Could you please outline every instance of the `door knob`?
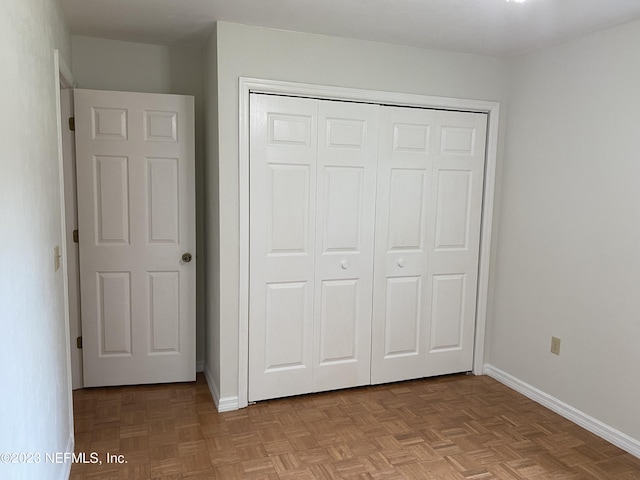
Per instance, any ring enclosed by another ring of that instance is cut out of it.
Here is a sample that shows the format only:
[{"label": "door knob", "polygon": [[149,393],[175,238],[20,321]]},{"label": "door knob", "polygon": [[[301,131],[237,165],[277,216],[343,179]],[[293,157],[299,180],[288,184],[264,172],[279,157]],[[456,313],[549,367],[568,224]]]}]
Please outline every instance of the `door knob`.
[{"label": "door knob", "polygon": [[397,265],[401,268],[403,268],[406,264],[406,262],[404,258],[399,258],[397,262]]},{"label": "door knob", "polygon": [[186,263],[189,263],[192,259],[192,255],[189,253],[184,253],[182,256],[182,261]]},{"label": "door knob", "polygon": [[342,269],[347,269],[350,265],[348,261],[346,260],[342,260],[341,265]]}]

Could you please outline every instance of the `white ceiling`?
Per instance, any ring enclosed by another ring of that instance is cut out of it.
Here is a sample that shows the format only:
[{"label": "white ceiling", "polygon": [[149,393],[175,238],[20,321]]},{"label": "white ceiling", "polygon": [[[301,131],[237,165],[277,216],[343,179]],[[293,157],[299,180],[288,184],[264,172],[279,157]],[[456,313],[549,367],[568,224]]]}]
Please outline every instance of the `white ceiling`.
[{"label": "white ceiling", "polygon": [[611,26],[640,18],[640,0],[528,0],[524,3],[504,0],[60,0],[73,34],[164,45],[202,45],[216,20],[343,37],[506,57],[530,51]]}]

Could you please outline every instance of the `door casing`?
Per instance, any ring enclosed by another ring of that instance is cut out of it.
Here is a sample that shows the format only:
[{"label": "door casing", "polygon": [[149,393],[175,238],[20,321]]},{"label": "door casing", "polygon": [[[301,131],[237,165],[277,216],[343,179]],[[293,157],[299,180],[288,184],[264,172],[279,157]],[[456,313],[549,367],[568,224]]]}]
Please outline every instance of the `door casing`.
[{"label": "door casing", "polygon": [[[483,374],[485,332],[488,301],[489,275],[497,157],[500,103],[491,101],[462,99],[328,86],[252,78],[239,77],[239,211],[240,215],[239,258],[239,292],[249,292],[249,147],[250,93],[263,93],[333,100],[339,100],[402,106],[487,113],[488,117],[482,213],[480,232],[480,246],[473,370],[474,375]],[[249,296],[240,294],[239,298],[238,365],[238,405],[225,404],[224,411],[248,406],[249,305]]]},{"label": "door casing", "polygon": [[67,341],[65,347],[68,393],[68,416],[70,437],[67,451],[74,452],[74,426],[72,388],[72,369],[70,333],[68,262],[66,222],[65,193],[65,161],[62,134],[63,125],[60,94],[61,89],[73,88],[74,80],[71,71],[60,54],[59,49],[54,49],[53,53],[54,67],[54,84],[55,100],[58,161],[59,189],[59,204],[61,236],[61,246],[63,286],[63,308],[65,335]]}]

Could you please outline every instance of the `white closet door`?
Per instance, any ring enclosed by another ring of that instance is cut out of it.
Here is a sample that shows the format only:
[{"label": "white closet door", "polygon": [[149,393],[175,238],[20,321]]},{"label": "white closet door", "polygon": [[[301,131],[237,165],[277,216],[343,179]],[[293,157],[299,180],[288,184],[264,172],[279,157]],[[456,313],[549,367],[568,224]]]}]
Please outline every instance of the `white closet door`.
[{"label": "white closet door", "polygon": [[376,383],[380,383],[470,370],[472,363],[486,124],[485,114],[450,112],[252,94],[250,128],[250,245],[249,401]]},{"label": "white closet door", "polygon": [[251,95],[250,113],[250,265],[249,366],[249,401],[312,392],[314,265],[315,249],[317,129],[317,100],[260,95]]},{"label": "white closet door", "polygon": [[431,184],[434,152],[435,110],[382,107],[380,117],[379,165],[377,199],[375,273],[373,310],[372,383],[390,382],[423,376],[425,360],[426,328],[429,312],[427,296],[429,253],[433,242],[428,223],[431,206]]},{"label": "white closet door", "polygon": [[429,326],[427,333],[425,376],[430,376],[471,370],[473,363],[473,349],[475,325],[481,215],[483,193],[487,115],[478,113],[437,111],[436,116],[435,154],[431,190],[433,194],[429,230],[433,232],[433,241],[428,268],[429,276],[428,280]]},{"label": "white closet door", "polygon": [[486,124],[486,115],[481,114],[384,107],[381,111],[376,237],[372,347],[372,384],[471,370],[472,365],[481,206],[482,200]]},{"label": "white closet door", "polygon": [[370,384],[370,351],[375,211],[379,106],[374,105],[327,101],[320,101],[319,106],[318,135],[317,192],[314,333],[314,352],[313,391],[319,391]]}]

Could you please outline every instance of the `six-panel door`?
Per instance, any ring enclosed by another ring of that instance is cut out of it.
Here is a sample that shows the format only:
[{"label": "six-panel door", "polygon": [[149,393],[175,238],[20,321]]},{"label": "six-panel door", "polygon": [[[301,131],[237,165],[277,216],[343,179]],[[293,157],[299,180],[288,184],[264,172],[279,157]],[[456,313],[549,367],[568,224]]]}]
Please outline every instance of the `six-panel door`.
[{"label": "six-panel door", "polygon": [[442,111],[381,106],[381,127],[378,163],[378,199],[376,217],[376,242],[372,350],[372,384],[466,371],[472,368],[484,165],[486,126],[486,114]]},{"label": "six-panel door", "polygon": [[370,343],[373,245],[375,208],[377,122],[378,111],[376,106],[259,95],[251,95],[250,194],[250,258],[249,397],[250,401],[370,383]]},{"label": "six-panel door", "polygon": [[249,401],[373,383],[387,382],[471,370],[472,361],[486,118],[484,114],[405,108],[252,94],[250,124],[250,305],[249,336]]},{"label": "six-panel door", "polygon": [[193,98],[183,96],[85,90],[75,90],[76,157],[83,344],[84,387],[97,386],[188,381],[195,380],[195,260],[188,263],[181,258],[184,253],[195,255],[195,216],[194,119]]}]

